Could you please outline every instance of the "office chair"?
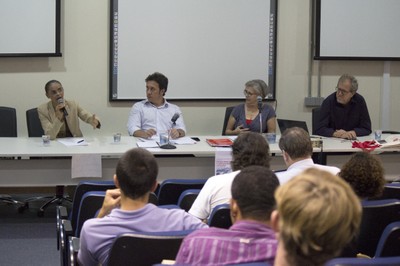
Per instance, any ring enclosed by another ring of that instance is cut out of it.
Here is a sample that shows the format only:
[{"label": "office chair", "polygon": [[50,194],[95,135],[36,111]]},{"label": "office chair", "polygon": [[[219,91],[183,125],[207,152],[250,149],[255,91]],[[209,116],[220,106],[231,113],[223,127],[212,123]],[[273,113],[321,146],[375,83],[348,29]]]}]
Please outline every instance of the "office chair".
[{"label": "office chair", "polygon": [[[82,203],[82,199],[87,192],[96,191],[105,191],[109,189],[116,189],[115,185],[113,181],[82,181],[78,183],[78,184],[75,190],[71,210],[68,215],[67,209],[63,206],[57,206],[56,210],[57,214],[56,218],[57,230],[57,244],[59,244],[59,240],[61,221],[64,220],[69,220],[73,231],[75,232],[78,225],[79,216],[80,210]],[[83,221],[82,217],[80,220]],[[59,246],[56,247],[59,249]]]},{"label": "office chair", "polygon": [[188,212],[199,194],[201,190],[199,189],[189,189],[182,192],[178,200],[178,204],[177,204],[179,207],[187,212]]},{"label": "office chair", "polygon": [[179,250],[183,238],[194,230],[186,230],[184,231],[157,232],[155,233],[128,233],[120,235],[115,239],[109,254],[108,265],[112,266],[135,265],[139,266],[143,265],[147,266],[162,262],[163,259],[174,260]]},{"label": "office chair", "polygon": [[378,244],[377,249],[375,254],[375,258],[380,257],[389,257],[400,256],[400,221],[399,221],[392,223],[387,226],[382,234]]},{"label": "office chair", "polygon": [[329,261],[324,265],[326,266],[374,266],[372,265],[379,266],[399,266],[400,264],[400,257],[388,257],[384,258],[374,258],[370,259],[366,258],[336,258]]},{"label": "office chair", "polygon": [[167,179],[161,183],[158,195],[158,205],[162,205],[173,204],[177,205],[179,198],[183,191],[190,189],[201,189],[204,185],[207,179]]},{"label": "office chair", "polygon": [[226,107],[225,114],[224,118],[222,131],[222,135],[226,135],[225,132],[226,127],[230,116],[235,106],[230,106],[232,107]]},{"label": "office chair", "polygon": [[229,204],[220,204],[213,209],[208,220],[208,225],[211,227],[215,227],[228,229],[232,224],[231,218],[230,215],[230,208]]},{"label": "office chair", "polygon": [[363,210],[359,236],[357,240],[357,252],[373,257],[376,252],[378,243],[381,236],[386,226],[393,222],[400,221],[400,200],[392,199],[387,200],[362,201]]},{"label": "office chair", "polygon": [[[0,137],[17,137],[17,123],[16,110],[15,108],[7,107],[0,106]],[[17,205],[18,207],[18,211],[21,212],[24,210],[25,203],[17,200],[13,199],[10,195],[0,194],[0,202],[3,202],[9,204]],[[14,159],[14,157],[3,157],[5,158],[0,158],[1,159],[7,160]]]},{"label": "office chair", "polygon": [[[59,206],[64,201],[73,202],[70,198],[64,195],[64,185],[60,185],[55,188],[56,192],[54,196],[36,197],[31,198],[27,199],[27,203],[28,202],[45,199],[50,199],[44,203],[39,209],[37,214],[40,217],[44,216],[44,212],[47,207],[56,202]],[[37,108],[33,108],[26,111],[26,117],[28,133],[28,137],[41,137],[44,133],[38,114]],[[26,206],[29,207],[29,205]]]},{"label": "office chair", "polygon": [[396,199],[400,200],[400,183],[387,183],[389,184],[385,184],[383,192],[381,196],[376,199]]},{"label": "office chair", "polygon": [[66,265],[68,260],[69,255],[68,242],[69,237],[75,236],[79,238],[81,229],[85,221],[89,219],[94,218],[96,213],[101,207],[104,200],[105,195],[106,191],[87,191],[82,197],[78,210],[78,214],[76,222],[76,226],[77,227],[73,228],[70,220],[62,219],[61,222],[57,223],[60,227],[59,229],[58,241],[59,241],[58,245],[60,252],[61,265]]},{"label": "office chair", "polygon": [[316,135],[316,131],[318,123],[319,123],[320,115],[321,108],[319,107],[317,107],[312,109],[312,134],[315,135]]}]

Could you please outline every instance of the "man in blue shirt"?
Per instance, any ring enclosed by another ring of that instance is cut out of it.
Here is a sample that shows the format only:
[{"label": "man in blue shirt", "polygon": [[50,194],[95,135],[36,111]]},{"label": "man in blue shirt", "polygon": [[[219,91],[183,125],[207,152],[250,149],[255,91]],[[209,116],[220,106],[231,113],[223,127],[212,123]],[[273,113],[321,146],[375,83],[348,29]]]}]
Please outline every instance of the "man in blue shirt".
[{"label": "man in blue shirt", "polygon": [[355,139],[359,136],[369,135],[371,132],[371,122],[367,106],[365,100],[361,95],[357,93],[358,87],[357,79],[353,76],[345,74],[339,78],[335,93],[333,93],[324,100],[321,106],[319,121],[316,130],[317,135],[347,139]]},{"label": "man in blue shirt", "polygon": [[[169,132],[171,138],[173,139],[185,136],[185,125],[183,120],[182,113],[179,107],[166,101],[165,97],[164,97],[168,87],[168,78],[160,73],[156,72],[146,77],[146,93],[147,99],[134,104],[129,114],[128,122],[127,126],[129,134],[136,137],[146,138],[150,138],[163,132]],[[174,124],[171,120],[173,116],[178,117]]]}]

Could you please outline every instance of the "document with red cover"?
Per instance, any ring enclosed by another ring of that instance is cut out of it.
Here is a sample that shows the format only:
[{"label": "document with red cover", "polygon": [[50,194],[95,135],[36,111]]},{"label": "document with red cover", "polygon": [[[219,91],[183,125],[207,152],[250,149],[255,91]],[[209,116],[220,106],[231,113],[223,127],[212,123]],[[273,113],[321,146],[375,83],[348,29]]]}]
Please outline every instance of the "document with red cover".
[{"label": "document with red cover", "polygon": [[215,147],[228,147],[232,146],[233,142],[231,139],[227,138],[224,138],[220,139],[206,139],[206,141],[210,146]]}]

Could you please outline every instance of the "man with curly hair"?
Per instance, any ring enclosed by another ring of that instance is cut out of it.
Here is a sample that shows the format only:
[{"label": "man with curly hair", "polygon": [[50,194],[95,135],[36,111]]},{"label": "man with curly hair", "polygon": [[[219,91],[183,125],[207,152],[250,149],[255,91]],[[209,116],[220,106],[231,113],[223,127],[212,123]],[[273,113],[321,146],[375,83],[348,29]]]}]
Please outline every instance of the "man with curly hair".
[{"label": "man with curly hair", "polygon": [[263,136],[258,133],[249,132],[238,135],[232,146],[232,155],[233,159],[231,163],[233,172],[215,176],[209,178],[202,189],[189,211],[189,213],[200,219],[204,220],[208,218],[213,208],[218,205],[223,204],[228,204],[231,197],[231,185],[233,180],[240,170],[248,166],[255,165],[266,166],[268,169],[270,165],[270,151],[268,143]]},{"label": "man with curly hair", "polygon": [[374,198],[381,196],[385,185],[386,181],[384,177],[384,169],[380,160],[375,156],[365,152],[361,152],[354,154],[348,162],[344,164],[339,174],[344,180],[348,182],[358,196],[362,199]]}]

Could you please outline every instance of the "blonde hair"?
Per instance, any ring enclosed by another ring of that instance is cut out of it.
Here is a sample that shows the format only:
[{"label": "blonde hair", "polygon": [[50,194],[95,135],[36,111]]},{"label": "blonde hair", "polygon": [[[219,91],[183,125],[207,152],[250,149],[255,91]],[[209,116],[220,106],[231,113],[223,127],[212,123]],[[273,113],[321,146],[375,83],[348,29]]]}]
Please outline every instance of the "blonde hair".
[{"label": "blonde hair", "polygon": [[278,188],[275,194],[279,216],[279,237],[286,249],[288,262],[292,265],[322,265],[328,260],[339,254],[343,247],[356,237],[360,226],[362,209],[358,198],[348,184],[339,177],[324,171],[311,168],[305,171],[285,184]]}]

